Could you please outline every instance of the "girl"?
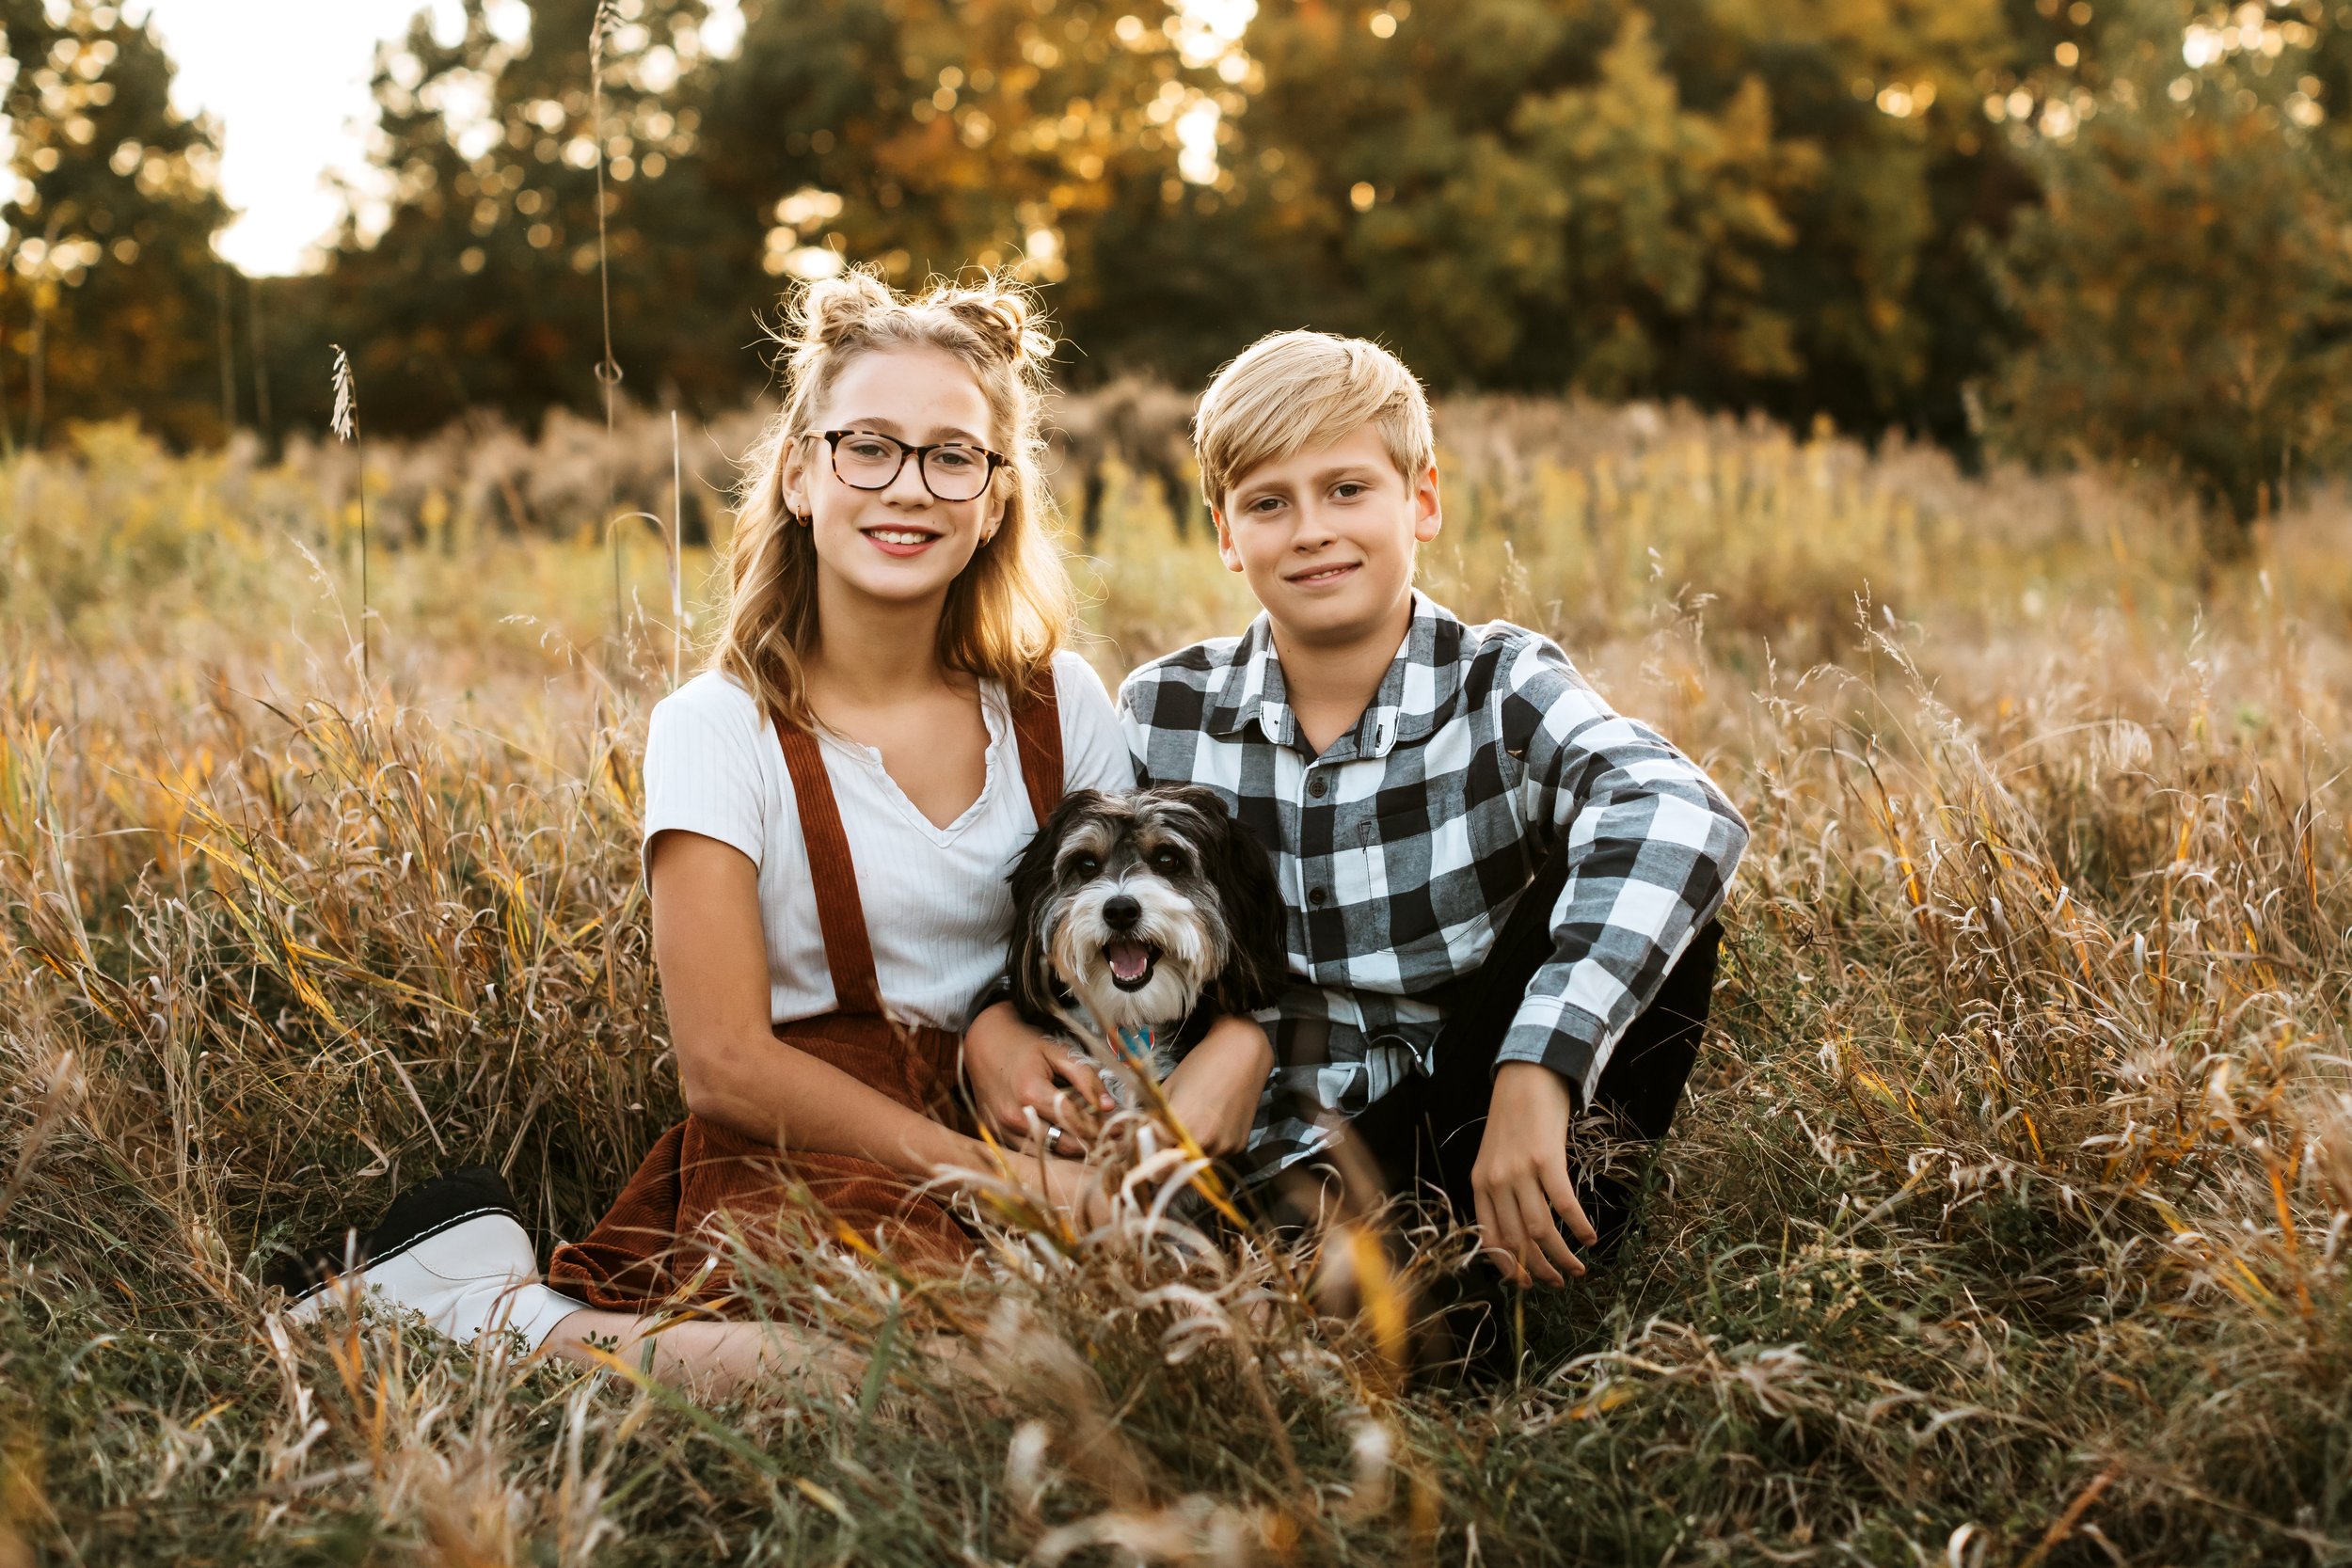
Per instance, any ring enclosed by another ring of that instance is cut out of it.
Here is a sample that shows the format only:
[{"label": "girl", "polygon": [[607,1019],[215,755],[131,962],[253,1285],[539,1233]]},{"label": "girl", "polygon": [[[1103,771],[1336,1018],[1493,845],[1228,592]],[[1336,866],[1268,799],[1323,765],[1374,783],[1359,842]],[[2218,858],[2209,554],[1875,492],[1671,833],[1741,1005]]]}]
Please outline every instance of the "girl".
[{"label": "girl", "polygon": [[[944,1167],[992,1164],[952,1101],[961,1044],[977,1104],[998,1129],[1055,1156],[1076,1153],[1104,1088],[1092,1074],[995,1007],[960,1042],[967,1008],[1001,968],[1011,912],[1004,871],[1066,787],[1128,788],[1132,765],[1101,681],[1063,644],[1071,604],[1037,461],[1046,336],[1021,292],[1001,282],[903,295],[855,271],[805,288],[792,311],[786,402],[755,450],[728,558],[731,600],[708,669],[655,707],[646,748],[644,841],[656,952],[688,1116],[658,1143],[592,1234],[556,1251],[544,1282],[502,1182],[487,1171],[459,1172],[403,1196],[363,1243],[365,1282],[463,1340],[488,1325],[514,1328],[542,1353],[588,1361],[590,1340],[634,1350],[656,1375],[729,1387],[764,1362],[803,1363],[818,1351],[773,1326],[704,1320],[654,1325],[654,1307],[684,1296],[728,1307],[712,1228],[724,1220],[773,1249],[799,1244],[786,1189],[803,1182],[834,1216],[913,1261],[954,1266],[971,1240],[942,1203],[914,1190]],[[1222,1019],[1168,1080],[1170,1101],[1211,1153],[1240,1148],[1272,1062],[1264,1034],[1248,1019]],[[1021,1163],[1057,1205],[1080,1201],[1083,1165],[1053,1157]],[[318,1311],[323,1285],[294,1309]]]}]

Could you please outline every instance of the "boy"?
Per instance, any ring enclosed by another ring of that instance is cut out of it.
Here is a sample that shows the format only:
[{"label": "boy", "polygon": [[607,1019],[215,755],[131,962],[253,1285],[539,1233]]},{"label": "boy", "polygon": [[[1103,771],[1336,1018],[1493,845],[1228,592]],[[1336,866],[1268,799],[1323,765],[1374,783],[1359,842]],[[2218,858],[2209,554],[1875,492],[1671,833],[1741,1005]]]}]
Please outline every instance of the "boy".
[{"label": "boy", "polygon": [[1607,1250],[1627,1223],[1630,1183],[1567,1160],[1572,1114],[1596,1107],[1651,1141],[1665,1133],[1707,1011],[1721,930],[1712,921],[1748,835],[1743,819],[1701,770],[1648,727],[1614,714],[1546,637],[1502,622],[1469,627],[1411,586],[1415,551],[1442,527],[1434,443],[1423,389],[1397,357],[1370,341],[1299,330],[1264,338],[1220,371],[1199,404],[1195,443],[1221,559],[1247,579],[1264,611],[1241,637],[1209,640],[1138,669],[1119,700],[1142,784],[1210,784],[1272,851],[1287,906],[1292,986],[1271,1025],[1277,1067],[1241,1164],[1257,1180],[1353,1142],[1395,1191],[1435,1180],[1509,1276],[1556,1285],[1585,1269],[1576,1248]]}]

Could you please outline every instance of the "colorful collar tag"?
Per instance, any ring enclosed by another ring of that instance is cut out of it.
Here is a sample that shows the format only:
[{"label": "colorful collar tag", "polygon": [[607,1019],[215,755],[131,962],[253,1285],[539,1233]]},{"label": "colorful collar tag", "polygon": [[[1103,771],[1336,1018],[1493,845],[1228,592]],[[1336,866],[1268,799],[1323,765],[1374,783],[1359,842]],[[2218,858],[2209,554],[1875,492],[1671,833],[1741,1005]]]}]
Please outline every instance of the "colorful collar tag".
[{"label": "colorful collar tag", "polygon": [[1148,1029],[1124,1028],[1118,1031],[1115,1037],[1118,1048],[1121,1055],[1129,1065],[1140,1067],[1149,1065],[1152,1059],[1155,1037],[1154,1032]]}]

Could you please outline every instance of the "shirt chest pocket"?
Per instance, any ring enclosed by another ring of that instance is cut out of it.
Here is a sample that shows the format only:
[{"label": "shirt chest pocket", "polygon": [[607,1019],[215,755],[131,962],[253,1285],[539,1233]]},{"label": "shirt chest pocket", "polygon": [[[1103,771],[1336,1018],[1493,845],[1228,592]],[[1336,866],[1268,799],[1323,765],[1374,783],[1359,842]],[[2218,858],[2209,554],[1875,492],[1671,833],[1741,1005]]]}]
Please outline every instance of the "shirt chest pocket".
[{"label": "shirt chest pocket", "polygon": [[1484,919],[1496,905],[1524,886],[1534,869],[1527,839],[1518,820],[1518,802],[1497,779],[1482,781],[1475,771],[1461,771],[1415,784],[1382,790],[1354,825],[1358,849],[1368,891],[1387,911],[1388,944],[1405,954],[1421,945],[1446,944]]}]

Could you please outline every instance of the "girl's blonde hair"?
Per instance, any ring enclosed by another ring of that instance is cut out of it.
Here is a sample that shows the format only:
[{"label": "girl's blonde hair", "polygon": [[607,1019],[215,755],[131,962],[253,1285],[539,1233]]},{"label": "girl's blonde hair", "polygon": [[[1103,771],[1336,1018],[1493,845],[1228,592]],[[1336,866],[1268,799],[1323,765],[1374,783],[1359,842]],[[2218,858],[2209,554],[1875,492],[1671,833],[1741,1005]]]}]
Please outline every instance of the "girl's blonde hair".
[{"label": "girl's blonde hair", "polygon": [[906,346],[930,346],[966,364],[987,401],[993,423],[991,445],[1006,456],[988,494],[1006,502],[1002,524],[950,585],[938,629],[937,655],[944,667],[998,681],[1014,696],[1050,680],[1050,661],[1069,634],[1073,597],[1060,556],[1048,532],[1052,500],[1041,476],[1041,408],[1047,388],[1044,365],[1055,344],[1026,289],[993,277],[973,287],[936,280],[919,293],[901,293],[861,268],[802,286],[774,339],[784,347],[785,401],[744,460],[736,521],[726,550],[727,599],[723,626],[707,663],[746,686],[771,719],[812,728],[802,659],[818,633],[817,561],[811,531],[787,507],[783,487],[788,459],[813,438],[831,388],[846,365],[866,352]]}]

